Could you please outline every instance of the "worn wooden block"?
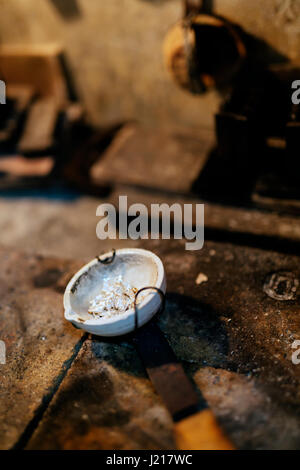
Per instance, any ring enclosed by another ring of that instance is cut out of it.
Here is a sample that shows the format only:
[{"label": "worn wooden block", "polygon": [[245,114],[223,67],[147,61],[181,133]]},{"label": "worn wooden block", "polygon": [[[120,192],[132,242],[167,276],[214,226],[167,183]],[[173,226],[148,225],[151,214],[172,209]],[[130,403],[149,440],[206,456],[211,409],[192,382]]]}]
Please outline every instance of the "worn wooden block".
[{"label": "worn wooden block", "polygon": [[6,348],[6,365],[0,364],[0,449],[12,448],[22,439],[23,433],[28,431],[40,417],[64,375],[79,347],[82,335],[81,331],[74,329],[64,321],[62,303],[62,291],[68,279],[78,267],[75,263],[65,262],[58,259],[48,259],[37,256],[25,255],[0,249],[0,290],[1,294],[0,311],[0,340],[5,342]]},{"label": "worn wooden block", "polygon": [[32,106],[29,111],[22,136],[17,146],[18,152],[22,154],[48,151],[46,150],[52,148],[55,142],[54,139],[54,133],[58,117],[59,109],[54,99],[50,97],[38,99]]},{"label": "worn wooden block", "polygon": [[6,88],[6,93],[9,98],[15,101],[16,111],[19,112],[23,112],[29,105],[33,98],[34,94],[34,89],[29,85],[24,85],[20,84],[12,85],[8,84]]},{"label": "worn wooden block", "polygon": [[45,96],[50,95],[56,99],[58,103],[64,103],[67,98],[67,90],[59,58],[63,48],[56,44],[45,44],[43,45],[1,45],[0,49],[1,77],[8,85],[15,85],[19,84],[31,86],[38,95]]},{"label": "worn wooden block", "polygon": [[31,159],[17,155],[15,156],[2,157],[0,160],[0,172],[4,172],[11,175],[20,176],[42,176],[46,175],[50,172],[53,167],[53,160],[51,157],[47,157]]},{"label": "worn wooden block", "polygon": [[[300,337],[299,302],[299,258],[221,243],[206,242],[204,249],[197,253],[185,252],[183,241],[144,241],[136,245],[151,249],[161,257],[166,268],[168,287],[166,310],[158,319],[159,325],[187,371],[199,387],[230,438],[238,448],[257,449],[299,448],[300,442],[299,390],[300,367],[291,362],[293,340]],[[86,341],[50,406],[28,444],[29,449],[158,449],[175,448],[170,417],[146,377],[141,364],[128,338],[104,340],[99,337]],[[280,271],[288,271],[290,276],[272,284],[268,275]]]},{"label": "worn wooden block", "polygon": [[0,119],[0,152],[1,154],[9,149],[10,152],[15,149],[16,141],[19,137],[22,127],[21,121],[32,100],[34,95],[34,91],[32,87],[25,85],[8,85],[6,88],[6,106],[1,108]]},{"label": "worn wooden block", "polygon": [[203,129],[199,130],[199,134],[184,132],[159,131],[155,132],[132,125],[128,125],[121,131],[100,161],[93,166],[91,175],[99,183],[103,182],[124,183],[176,192],[190,192],[192,184],[205,164],[210,149],[213,144],[213,132]]}]

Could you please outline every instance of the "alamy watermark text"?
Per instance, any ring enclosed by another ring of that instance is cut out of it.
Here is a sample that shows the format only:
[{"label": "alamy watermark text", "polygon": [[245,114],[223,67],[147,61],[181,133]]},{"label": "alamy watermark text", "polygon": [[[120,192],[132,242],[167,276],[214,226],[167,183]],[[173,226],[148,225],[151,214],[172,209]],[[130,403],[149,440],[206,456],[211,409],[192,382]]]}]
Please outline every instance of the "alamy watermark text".
[{"label": "alamy watermark text", "polygon": [[[151,204],[150,215],[147,207],[139,202],[128,207],[127,196],[119,196],[119,206],[118,211],[113,204],[105,203],[98,206],[96,213],[102,219],[98,222],[96,230],[97,236],[100,240],[111,239],[130,239],[134,240],[143,239],[162,239],[166,240],[170,239],[172,234],[174,239],[184,239],[188,240],[185,245],[186,250],[193,251],[202,249],[204,242],[204,204],[183,204],[175,203],[170,206],[166,203],[158,204]],[[117,227],[119,232],[117,237]]]},{"label": "alamy watermark text", "polygon": [[6,364],[6,347],[5,342],[0,340],[0,365],[2,365]]},{"label": "alamy watermark text", "polygon": [[0,80],[0,104],[6,104],[6,86],[4,81]]}]

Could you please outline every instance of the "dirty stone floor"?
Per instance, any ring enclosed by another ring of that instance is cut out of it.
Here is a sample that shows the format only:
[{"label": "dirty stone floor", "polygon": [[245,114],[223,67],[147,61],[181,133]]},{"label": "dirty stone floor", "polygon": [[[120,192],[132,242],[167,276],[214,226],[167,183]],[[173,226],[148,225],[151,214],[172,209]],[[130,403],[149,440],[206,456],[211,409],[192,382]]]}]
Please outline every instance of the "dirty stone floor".
[{"label": "dirty stone floor", "polygon": [[[57,449],[174,449],[171,418],[153,388],[129,338],[105,340],[87,335],[65,323],[63,316],[62,294],[68,280],[84,262],[113,247],[134,246],[149,248],[159,255],[165,264],[168,282],[167,310],[158,318],[159,325],[190,376],[201,391],[235,445],[241,449],[300,449],[300,365],[294,365],[291,360],[293,340],[300,339],[299,292],[300,265],[298,256],[277,253],[273,251],[219,241],[206,241],[204,249],[194,254],[184,250],[184,241],[99,241],[96,236],[96,208],[101,201],[86,196],[68,201],[48,200],[44,198],[0,199],[0,226],[1,238],[0,261],[0,339],[5,341],[7,349],[7,365],[1,365],[0,448]],[[227,212],[223,220],[217,206],[208,208],[208,224],[223,228],[230,220],[235,222],[231,228],[244,226],[246,231],[260,224],[252,224],[258,213]],[[281,292],[273,292],[270,273],[288,273],[293,287],[290,298]],[[263,218],[265,232],[279,230],[271,216]]]}]

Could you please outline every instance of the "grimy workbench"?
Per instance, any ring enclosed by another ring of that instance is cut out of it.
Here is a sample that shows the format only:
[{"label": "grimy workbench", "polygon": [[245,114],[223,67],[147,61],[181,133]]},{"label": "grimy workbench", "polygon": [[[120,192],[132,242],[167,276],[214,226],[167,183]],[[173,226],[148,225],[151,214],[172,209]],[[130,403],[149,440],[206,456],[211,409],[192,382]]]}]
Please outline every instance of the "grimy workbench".
[{"label": "grimy workbench", "polygon": [[[7,363],[1,366],[0,448],[57,449],[173,449],[172,421],[148,379],[129,337],[109,340],[90,336],[74,328],[64,320],[62,298],[67,281],[82,263],[18,253],[2,249],[0,253],[0,278],[1,304],[0,337],[7,344]],[[299,298],[291,300],[275,300],[268,285],[268,274],[279,271],[288,272],[297,279],[300,275],[299,257],[217,242],[206,242],[203,250],[192,253],[184,250],[184,241],[157,241],[137,242],[136,246],[150,249],[160,256],[166,268],[168,287],[166,310],[156,319],[187,372],[202,392],[226,431],[238,448],[257,449],[299,448],[300,442],[299,392],[300,366],[292,363],[292,344],[300,335]]]}]

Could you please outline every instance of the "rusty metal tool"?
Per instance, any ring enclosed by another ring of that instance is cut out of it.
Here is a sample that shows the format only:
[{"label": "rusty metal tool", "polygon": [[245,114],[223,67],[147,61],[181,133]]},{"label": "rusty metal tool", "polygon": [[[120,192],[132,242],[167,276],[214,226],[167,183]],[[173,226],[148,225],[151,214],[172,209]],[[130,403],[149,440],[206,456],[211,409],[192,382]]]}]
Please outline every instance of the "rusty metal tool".
[{"label": "rusty metal tool", "polygon": [[142,360],[154,387],[164,402],[174,421],[175,440],[178,449],[183,450],[234,450],[234,446],[225,435],[203,397],[197,393],[194,386],[185,373],[182,365],[178,360],[168,342],[154,320],[142,327],[137,329],[138,321],[137,296],[146,289],[152,289],[160,293],[162,300],[161,312],[164,307],[164,294],[157,288],[146,287],[137,292],[135,300],[136,328],[133,338],[133,342]]}]

